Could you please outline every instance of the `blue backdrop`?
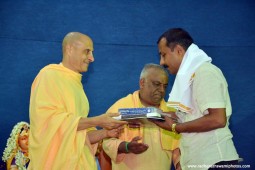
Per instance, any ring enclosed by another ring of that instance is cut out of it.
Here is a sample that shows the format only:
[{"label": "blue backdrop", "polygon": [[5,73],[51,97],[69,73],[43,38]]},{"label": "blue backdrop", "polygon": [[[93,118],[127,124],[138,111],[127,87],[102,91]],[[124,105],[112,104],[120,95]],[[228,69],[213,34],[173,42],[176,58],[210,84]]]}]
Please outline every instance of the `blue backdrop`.
[{"label": "blue backdrop", "polygon": [[[228,82],[233,110],[233,114],[230,121],[230,127],[234,136],[234,142],[239,154],[244,160],[241,164],[250,165],[255,168],[254,154],[255,134],[253,128],[255,117],[254,101],[255,95],[253,90],[255,81],[254,69],[255,56],[253,50],[255,50],[255,0],[234,0],[230,1],[224,0],[220,1],[188,0],[183,1],[173,0],[131,0],[127,1],[113,0],[104,1],[96,0],[60,0],[53,0],[49,1],[43,0],[9,0],[0,2],[0,82],[0,122],[1,126],[0,151],[1,155],[13,126],[20,121],[29,121],[29,100],[31,83],[41,68],[50,63],[59,63],[62,57],[61,52],[61,42],[66,33],[73,31],[78,31],[90,35],[94,42],[94,53],[95,61],[90,67],[88,72],[84,74],[83,79],[84,88],[90,102],[90,116],[98,115],[105,112],[108,107],[118,99],[138,89],[139,74],[144,64],[151,62],[159,63],[159,59],[156,42],[159,36],[170,27],[183,27],[192,35],[196,44],[205,51],[222,70]],[[174,78],[170,75],[170,91]]]}]

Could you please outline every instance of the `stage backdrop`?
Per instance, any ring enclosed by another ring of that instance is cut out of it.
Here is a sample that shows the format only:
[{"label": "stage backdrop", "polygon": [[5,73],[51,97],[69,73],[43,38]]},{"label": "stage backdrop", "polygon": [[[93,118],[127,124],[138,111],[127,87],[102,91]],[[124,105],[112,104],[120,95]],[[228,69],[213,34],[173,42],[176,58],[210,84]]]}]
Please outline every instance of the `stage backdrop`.
[{"label": "stage backdrop", "polygon": [[[254,128],[255,114],[254,103],[255,95],[254,90],[255,78],[254,74],[255,50],[255,2],[251,0],[214,1],[194,0],[179,1],[175,0],[131,0],[127,1],[113,0],[104,1],[98,0],[64,0],[60,1],[56,0],[47,1],[43,0],[8,0],[0,2],[0,107],[0,131],[1,135],[0,142],[0,156],[4,148],[13,126],[20,121],[29,121],[29,100],[31,83],[41,68],[50,63],[59,63],[62,57],[61,50],[61,42],[66,33],[73,31],[77,31],[90,35],[94,42],[94,52],[95,62],[89,66],[89,72],[83,74],[83,80],[84,88],[90,102],[90,116],[95,116],[103,113],[118,99],[138,89],[139,74],[145,63],[159,63],[159,59],[156,42],[159,36],[170,27],[182,27],[189,31],[196,43],[213,59],[213,63],[221,68],[228,82],[233,109],[233,114],[230,121],[230,127],[234,136],[234,142],[239,154],[244,160],[241,164],[250,165],[255,169],[254,158],[254,149],[255,139]],[[174,77],[170,75],[170,85],[168,92],[171,88]]]}]

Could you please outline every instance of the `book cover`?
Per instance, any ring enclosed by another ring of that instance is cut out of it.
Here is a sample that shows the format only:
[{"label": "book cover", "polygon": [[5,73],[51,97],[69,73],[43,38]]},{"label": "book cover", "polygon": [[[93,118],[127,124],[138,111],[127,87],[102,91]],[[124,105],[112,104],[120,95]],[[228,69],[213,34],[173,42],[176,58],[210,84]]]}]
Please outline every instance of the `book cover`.
[{"label": "book cover", "polygon": [[160,109],[153,107],[147,107],[145,108],[121,108],[118,110],[120,114],[120,116],[113,118],[120,120],[133,119],[144,118],[148,118],[163,119],[161,115],[162,111]]}]

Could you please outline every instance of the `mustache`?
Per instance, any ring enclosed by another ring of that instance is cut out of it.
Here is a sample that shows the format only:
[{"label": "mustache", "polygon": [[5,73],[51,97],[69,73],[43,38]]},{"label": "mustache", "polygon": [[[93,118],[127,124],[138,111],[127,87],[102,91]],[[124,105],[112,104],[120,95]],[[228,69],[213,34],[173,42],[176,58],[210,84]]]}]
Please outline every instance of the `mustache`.
[{"label": "mustache", "polygon": [[163,98],[165,94],[166,93],[164,93],[158,92],[160,93],[155,93],[154,96],[157,95],[162,97],[160,98]]},{"label": "mustache", "polygon": [[163,67],[165,68],[169,68],[167,67],[169,66],[164,64]]}]

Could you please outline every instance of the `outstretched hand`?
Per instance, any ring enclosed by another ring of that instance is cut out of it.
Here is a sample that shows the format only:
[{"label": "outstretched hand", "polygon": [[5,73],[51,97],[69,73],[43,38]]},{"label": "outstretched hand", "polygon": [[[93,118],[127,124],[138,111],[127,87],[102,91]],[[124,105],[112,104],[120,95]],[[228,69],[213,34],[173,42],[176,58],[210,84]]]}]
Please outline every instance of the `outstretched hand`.
[{"label": "outstretched hand", "polygon": [[99,116],[98,117],[99,125],[97,126],[99,126],[106,129],[111,130],[109,129],[114,129],[119,128],[124,125],[128,123],[129,122],[118,120],[117,120],[111,117],[119,116],[119,113],[106,113],[108,114],[103,114]]},{"label": "outstretched hand", "polygon": [[148,120],[154,123],[158,126],[166,130],[167,130],[171,131],[172,129],[172,124],[177,122],[174,120],[176,119],[173,119],[167,116],[164,116],[165,120],[166,121],[161,121],[160,119],[160,121],[156,119],[150,119]]},{"label": "outstretched hand", "polygon": [[176,123],[179,121],[179,117],[177,116],[175,112],[170,112],[172,111],[168,112],[165,112],[161,113],[165,118],[166,116],[169,117]]},{"label": "outstretched hand", "polygon": [[120,134],[122,129],[124,128],[120,127],[119,128],[108,130],[106,130],[106,136],[109,138],[118,138]]},{"label": "outstretched hand", "polygon": [[149,146],[148,145],[143,143],[139,143],[138,141],[141,140],[141,137],[137,136],[136,137],[135,136],[129,144],[128,143],[128,148],[129,152],[136,154],[139,154],[145,152],[148,148]]}]

